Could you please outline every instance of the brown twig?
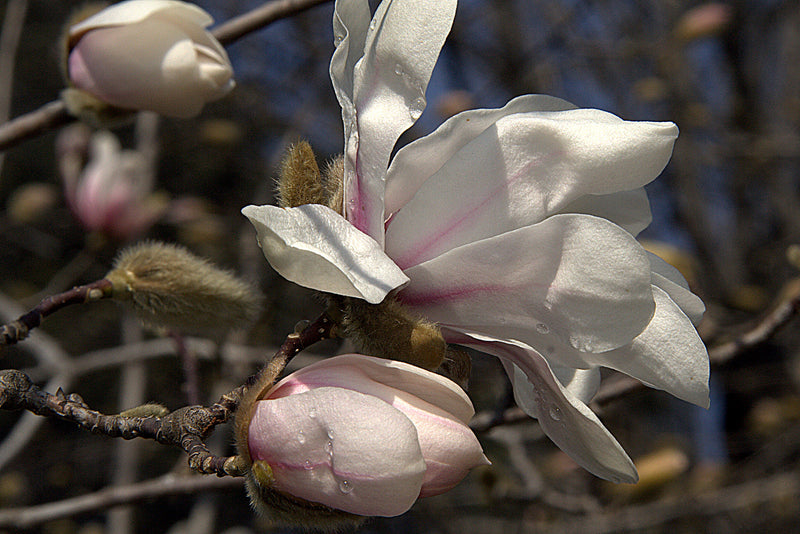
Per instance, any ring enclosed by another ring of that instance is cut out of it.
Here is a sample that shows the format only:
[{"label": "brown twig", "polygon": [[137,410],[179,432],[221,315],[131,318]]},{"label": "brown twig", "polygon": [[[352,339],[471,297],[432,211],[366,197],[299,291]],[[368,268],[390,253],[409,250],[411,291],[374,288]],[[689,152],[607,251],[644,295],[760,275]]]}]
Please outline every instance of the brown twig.
[{"label": "brown twig", "polygon": [[189,494],[205,491],[223,490],[242,487],[242,480],[228,477],[224,478],[195,476],[177,476],[169,474],[150,480],[123,486],[109,487],[96,492],[78,497],[31,507],[5,509],[0,512],[0,528],[24,529],[33,527],[42,523],[123,504],[131,504],[143,500],[174,495]]},{"label": "brown twig", "polygon": [[10,323],[0,327],[0,345],[9,345],[14,344],[26,338],[31,330],[39,326],[45,317],[69,305],[89,302],[111,297],[112,291],[112,283],[105,278],[92,283],[75,287],[63,293],[46,298],[32,310]]},{"label": "brown twig", "polygon": [[275,0],[225,22],[214,28],[211,32],[221,44],[227,45],[250,33],[265,27],[275,21],[304,11],[321,4],[330,2],[332,0]]},{"label": "brown twig", "polygon": [[126,439],[141,437],[155,440],[161,443],[178,446],[188,453],[189,468],[204,474],[215,474],[219,476],[243,476],[247,468],[240,456],[220,457],[211,454],[204,441],[215,427],[229,420],[236,411],[248,389],[258,382],[265,373],[275,377],[282,371],[290,359],[305,348],[318,341],[332,337],[335,324],[324,312],[317,320],[307,326],[302,332],[290,334],[284,343],[268,364],[257,373],[247,379],[243,385],[222,396],[218,402],[208,407],[194,405],[181,408],[163,416],[106,415],[89,408],[77,394],[66,395],[60,388],[55,395],[45,392],[35,385],[25,373],[17,370],[7,370],[0,372],[0,409],[24,409],[39,415],[70,421],[91,432]]}]

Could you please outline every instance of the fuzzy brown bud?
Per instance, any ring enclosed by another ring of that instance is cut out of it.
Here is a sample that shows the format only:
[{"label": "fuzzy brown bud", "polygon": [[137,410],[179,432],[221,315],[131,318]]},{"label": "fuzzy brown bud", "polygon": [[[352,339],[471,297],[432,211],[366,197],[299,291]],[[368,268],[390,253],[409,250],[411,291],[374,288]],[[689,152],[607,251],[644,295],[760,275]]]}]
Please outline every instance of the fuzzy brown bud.
[{"label": "fuzzy brown bud", "polygon": [[245,326],[254,320],[258,312],[260,298],[255,290],[229,272],[222,269],[178,246],[154,242],[147,242],[124,250],[116,259],[114,267],[105,277],[113,283],[113,295],[115,299],[131,301],[137,314],[145,324],[155,327],[169,327],[192,332],[219,332],[225,329]]},{"label": "fuzzy brown bud", "polygon": [[370,304],[360,299],[341,297],[331,297],[332,304],[340,311],[344,337],[352,338],[363,354],[406,362],[428,370],[436,370],[443,363],[447,346],[436,324],[415,316],[390,297],[379,304]]},{"label": "fuzzy brown bud", "polygon": [[325,205],[338,212],[342,213],[342,191],[343,161],[341,157],[334,160],[326,166],[324,173],[321,173],[314,153],[309,143],[305,141],[300,141],[294,145],[290,146],[282,162],[277,187],[278,205],[282,207],[295,207],[306,204],[318,204]]}]

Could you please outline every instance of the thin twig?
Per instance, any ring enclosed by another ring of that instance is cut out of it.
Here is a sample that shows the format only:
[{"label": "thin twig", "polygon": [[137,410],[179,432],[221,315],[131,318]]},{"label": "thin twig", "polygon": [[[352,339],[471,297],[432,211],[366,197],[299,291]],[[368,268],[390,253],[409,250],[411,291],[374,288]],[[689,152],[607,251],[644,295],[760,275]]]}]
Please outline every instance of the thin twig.
[{"label": "thin twig", "polygon": [[26,338],[31,330],[39,326],[45,317],[69,305],[94,301],[110,297],[112,293],[112,283],[106,279],[102,279],[89,284],[75,287],[63,293],[46,298],[32,310],[10,323],[0,327],[0,345],[9,345],[14,344]]},{"label": "thin twig", "polygon": [[193,494],[206,491],[218,491],[242,487],[242,480],[228,477],[224,478],[199,476],[179,476],[168,474],[154,479],[125,486],[108,487],[97,492],[70,499],[30,507],[5,509],[0,512],[0,527],[6,528],[25,529],[50,521],[124,504],[130,504],[144,500],[174,495]]},{"label": "thin twig", "polygon": [[250,33],[257,31],[277,20],[294,15],[321,4],[330,2],[332,0],[275,0],[225,22],[214,28],[211,32],[221,44],[227,45]]}]

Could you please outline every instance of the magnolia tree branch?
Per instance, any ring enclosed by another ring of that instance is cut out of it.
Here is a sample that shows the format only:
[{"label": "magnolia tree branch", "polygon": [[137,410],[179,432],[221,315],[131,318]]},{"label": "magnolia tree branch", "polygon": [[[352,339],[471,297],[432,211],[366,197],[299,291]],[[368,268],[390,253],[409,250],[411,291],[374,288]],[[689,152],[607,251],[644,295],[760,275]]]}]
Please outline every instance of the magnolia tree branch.
[{"label": "magnolia tree branch", "polygon": [[92,283],[75,287],[63,293],[46,298],[32,310],[10,323],[0,327],[0,346],[14,344],[26,338],[31,330],[39,326],[45,317],[69,305],[89,302],[111,297],[112,293],[112,283],[105,278]]},{"label": "magnolia tree branch", "polygon": [[245,383],[221,397],[219,401],[208,407],[194,405],[181,408],[163,416],[149,415],[144,412],[134,415],[106,415],[91,409],[77,394],[66,395],[60,388],[54,395],[43,391],[31,381],[26,374],[18,370],[7,370],[0,372],[0,408],[9,410],[24,409],[39,415],[70,421],[87,430],[112,437],[131,439],[140,437],[179,447],[188,453],[188,461],[190,468],[204,474],[243,476],[247,467],[239,456],[223,457],[215,456],[207,448],[205,440],[215,427],[229,420],[250,388],[261,381],[265,374],[275,378],[283,370],[290,359],[305,348],[317,342],[334,336],[334,323],[325,312],[301,332],[291,334],[266,366],[247,379]]},{"label": "magnolia tree branch", "polygon": [[[278,20],[294,15],[331,0],[275,0],[215,27],[211,32],[223,45],[228,45],[248,34],[259,30]],[[0,126],[0,151],[4,151],[26,140],[70,123],[75,120],[68,112],[62,100],[56,100],[44,105],[40,108],[18,117]]]},{"label": "magnolia tree branch", "polygon": [[0,512],[0,528],[28,529],[46,522],[124,504],[130,504],[144,500],[175,495],[192,494],[200,492],[240,488],[243,480],[227,477],[223,478],[196,476],[179,476],[168,474],[151,480],[123,486],[109,487],[96,492],[78,497],[31,507],[5,509]]}]

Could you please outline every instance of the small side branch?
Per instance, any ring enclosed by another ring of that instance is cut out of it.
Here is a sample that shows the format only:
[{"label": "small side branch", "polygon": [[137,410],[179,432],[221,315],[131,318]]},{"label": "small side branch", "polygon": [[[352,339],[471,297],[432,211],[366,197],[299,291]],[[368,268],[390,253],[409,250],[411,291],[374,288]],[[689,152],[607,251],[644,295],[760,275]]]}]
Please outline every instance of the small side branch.
[{"label": "small side branch", "polygon": [[9,345],[14,344],[26,338],[33,329],[39,326],[45,317],[69,305],[89,302],[111,297],[112,293],[112,283],[106,279],[102,279],[90,284],[79,286],[60,294],[46,298],[38,305],[30,311],[9,324],[0,327],[0,345]]}]

